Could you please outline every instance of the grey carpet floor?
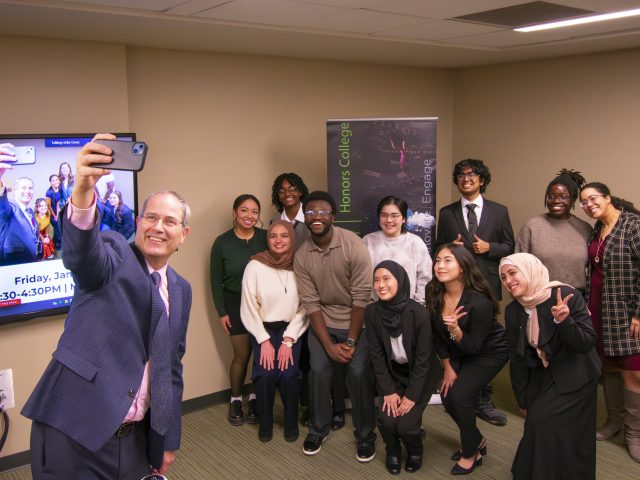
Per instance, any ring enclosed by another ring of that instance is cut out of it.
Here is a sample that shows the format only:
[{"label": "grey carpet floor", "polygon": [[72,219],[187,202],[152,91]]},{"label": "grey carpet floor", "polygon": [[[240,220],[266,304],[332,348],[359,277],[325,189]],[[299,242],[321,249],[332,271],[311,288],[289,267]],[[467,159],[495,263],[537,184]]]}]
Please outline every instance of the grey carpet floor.
[{"label": "grey carpet floor", "polygon": [[[386,471],[384,465],[384,444],[379,436],[377,442],[378,455],[368,464],[360,464],[355,457],[355,443],[348,414],[347,426],[339,431],[331,433],[318,454],[312,457],[303,456],[302,447],[305,431],[301,429],[301,436],[296,443],[286,443],[283,438],[281,406],[277,406],[273,441],[261,444],[257,436],[257,425],[232,426],[226,421],[227,405],[221,404],[184,415],[182,446],[175,463],[168,475],[169,480],[223,479],[287,479],[326,478],[340,480],[375,478],[393,478]],[[503,427],[495,427],[479,420],[478,425],[488,440],[488,453],[483,462],[468,478],[494,480],[511,479],[510,467],[523,427],[523,419],[518,413],[509,387],[507,370],[505,368],[494,382],[495,402],[508,413],[508,425]],[[450,469],[454,463],[448,457],[458,446],[459,439],[456,426],[441,406],[428,406],[422,419],[426,430],[424,466],[417,474],[409,474],[403,471],[399,478],[451,479]],[[624,447],[623,439],[620,435],[612,441],[597,443],[597,479],[602,480],[640,479],[640,465],[631,460]],[[0,475],[0,480],[31,480],[31,475],[27,466]],[[603,421],[602,396],[600,391],[598,422]]]}]

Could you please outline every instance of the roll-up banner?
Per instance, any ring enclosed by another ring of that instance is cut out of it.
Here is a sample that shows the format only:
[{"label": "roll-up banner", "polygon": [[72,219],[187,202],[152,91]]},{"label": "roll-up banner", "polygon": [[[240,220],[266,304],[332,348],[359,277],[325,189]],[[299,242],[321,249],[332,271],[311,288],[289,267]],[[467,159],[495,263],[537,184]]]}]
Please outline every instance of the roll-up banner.
[{"label": "roll-up banner", "polygon": [[328,192],[335,198],[338,207],[334,223],[361,236],[380,229],[375,207],[384,196],[395,195],[408,202],[407,229],[421,237],[431,252],[435,233],[436,143],[437,117],[419,118],[332,119],[327,120]]}]

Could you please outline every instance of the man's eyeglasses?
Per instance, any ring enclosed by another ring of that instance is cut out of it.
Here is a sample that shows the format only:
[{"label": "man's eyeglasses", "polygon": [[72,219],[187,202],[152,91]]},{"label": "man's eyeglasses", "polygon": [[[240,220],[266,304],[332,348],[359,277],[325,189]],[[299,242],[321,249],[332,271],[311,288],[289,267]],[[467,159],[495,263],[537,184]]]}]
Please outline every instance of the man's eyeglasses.
[{"label": "man's eyeglasses", "polygon": [[141,217],[142,221],[148,224],[153,225],[157,225],[160,221],[166,228],[175,228],[184,224],[182,222],[173,217],[160,217],[159,215],[152,213],[146,213]]},{"label": "man's eyeglasses", "polygon": [[316,217],[314,216],[323,217],[327,217],[332,215],[332,211],[318,210],[309,210],[304,212],[304,215],[310,217]]},{"label": "man's eyeglasses", "polygon": [[457,175],[456,176],[456,177],[458,181],[462,181],[466,178],[470,179],[468,180],[473,180],[478,177],[478,174],[474,172],[470,172],[466,173],[461,173]]},{"label": "man's eyeglasses", "polygon": [[558,200],[563,201],[561,202],[566,202],[570,201],[571,197],[571,196],[566,194],[562,194],[558,195],[550,193],[546,195],[546,199],[551,202]]},{"label": "man's eyeglasses", "polygon": [[599,194],[595,194],[591,195],[585,199],[580,201],[579,204],[582,208],[586,207],[589,203],[594,204],[597,197],[604,197],[607,195]]},{"label": "man's eyeglasses", "polygon": [[278,190],[278,194],[281,196],[283,196],[287,194],[288,193],[293,193],[298,192],[298,187],[292,185],[286,188],[281,188]]}]

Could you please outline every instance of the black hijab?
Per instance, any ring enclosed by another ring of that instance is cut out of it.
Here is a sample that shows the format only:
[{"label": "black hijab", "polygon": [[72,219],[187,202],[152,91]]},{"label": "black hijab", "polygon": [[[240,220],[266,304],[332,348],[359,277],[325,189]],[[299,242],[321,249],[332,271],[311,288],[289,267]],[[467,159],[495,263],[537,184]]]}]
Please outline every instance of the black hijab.
[{"label": "black hijab", "polygon": [[383,268],[389,271],[397,281],[398,287],[396,294],[392,299],[387,301],[379,300],[375,303],[376,309],[376,313],[380,318],[391,337],[396,338],[401,334],[402,328],[402,314],[407,307],[410,301],[410,282],[407,274],[403,267],[394,261],[386,260],[379,263],[374,270],[374,274],[378,269]]}]

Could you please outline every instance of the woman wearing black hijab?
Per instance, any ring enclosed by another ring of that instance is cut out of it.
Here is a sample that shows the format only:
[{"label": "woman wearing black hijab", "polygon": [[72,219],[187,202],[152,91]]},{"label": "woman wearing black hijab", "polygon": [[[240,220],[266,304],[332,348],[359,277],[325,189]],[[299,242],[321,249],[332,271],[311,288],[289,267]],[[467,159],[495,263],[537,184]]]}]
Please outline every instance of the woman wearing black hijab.
[{"label": "woman wearing black hijab", "polygon": [[393,474],[400,473],[401,441],[407,451],[406,472],[416,472],[422,465],[422,441],[420,433],[423,412],[442,375],[442,369],[433,350],[432,332],[429,314],[425,308],[410,298],[410,282],[406,271],[396,262],[387,260],[378,264],[374,271],[374,288],[379,300],[367,306],[365,313],[365,323],[370,355],[376,378],[377,390],[382,400],[379,428],[386,446],[386,469]]}]

